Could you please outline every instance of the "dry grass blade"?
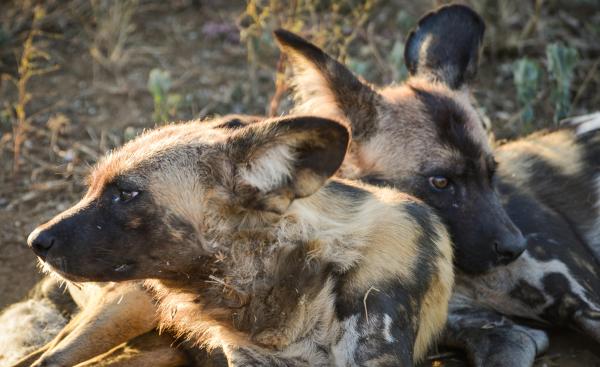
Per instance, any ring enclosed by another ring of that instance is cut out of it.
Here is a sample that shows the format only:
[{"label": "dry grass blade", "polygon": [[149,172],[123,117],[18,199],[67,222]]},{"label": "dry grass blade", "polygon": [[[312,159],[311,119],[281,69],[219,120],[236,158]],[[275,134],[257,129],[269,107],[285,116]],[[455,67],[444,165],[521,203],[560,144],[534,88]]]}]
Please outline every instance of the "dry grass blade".
[{"label": "dry grass blade", "polygon": [[29,80],[34,76],[44,74],[57,69],[57,66],[42,68],[38,66],[38,59],[43,59],[48,60],[48,54],[37,48],[34,42],[34,38],[41,34],[39,27],[41,22],[45,15],[44,9],[39,5],[34,8],[31,30],[24,43],[23,48],[18,67],[18,75],[17,79],[12,81],[16,84],[18,92],[18,99],[14,107],[16,116],[13,132],[14,137],[13,144],[13,174],[16,175],[19,169],[21,150],[22,145],[29,127],[30,122],[26,114],[26,107],[30,100],[31,96],[27,89]]}]

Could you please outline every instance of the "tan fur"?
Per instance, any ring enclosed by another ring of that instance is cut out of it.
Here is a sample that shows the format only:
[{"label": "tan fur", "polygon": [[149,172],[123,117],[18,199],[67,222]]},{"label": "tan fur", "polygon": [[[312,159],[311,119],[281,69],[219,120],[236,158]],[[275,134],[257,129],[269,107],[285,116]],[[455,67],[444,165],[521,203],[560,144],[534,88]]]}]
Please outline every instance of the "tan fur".
[{"label": "tan fur", "polygon": [[[343,203],[330,202],[318,194],[313,197],[295,202],[286,216],[276,224],[275,231],[280,235],[267,241],[283,244],[290,241],[310,242],[312,258],[334,262],[341,268],[348,269],[358,266],[359,270],[349,282],[358,294],[364,294],[369,288],[392,277],[404,281],[419,281],[413,278],[417,239],[421,229],[401,211],[385,204],[398,204],[412,199],[389,189],[380,189],[375,194],[378,200],[371,200],[349,213],[343,210]],[[198,296],[179,291],[160,282],[148,281],[157,291],[161,303],[160,310],[163,325],[187,336],[193,340],[198,340],[210,347],[251,345],[252,341],[246,334],[231,331],[235,326],[219,320],[230,320],[232,316],[220,314],[225,310],[207,310],[200,305],[194,306],[193,298]],[[439,270],[421,309],[421,324],[415,347],[415,357],[421,359],[445,322],[447,311],[447,301],[453,285],[451,251],[445,229],[438,221],[436,230],[443,234],[438,245],[444,256],[438,261]],[[295,317],[286,322],[286,328],[281,330],[271,330],[266,340],[264,334],[254,338],[264,343],[269,339],[275,339],[266,344],[281,347],[287,346],[315,325],[317,320],[307,315],[319,315],[322,321],[330,318],[333,312],[333,294],[326,286],[316,300],[306,306],[300,301],[302,311],[294,310]],[[236,269],[235,273],[225,275],[223,279],[216,280],[214,284],[224,292],[251,293],[251,289],[245,289],[243,284],[251,284],[251,278],[258,272],[257,265],[268,271],[269,263],[247,263],[252,260],[232,255],[234,259],[225,259],[233,263],[227,268]]]},{"label": "tan fur", "polygon": [[[377,174],[384,178],[394,178],[408,176],[422,169],[421,165],[425,160],[430,166],[458,159],[458,153],[454,156],[452,151],[439,145],[436,130],[425,111],[422,104],[415,95],[412,88],[416,88],[433,94],[445,97],[457,104],[465,112],[467,131],[486,153],[491,153],[488,136],[473,105],[468,89],[451,90],[446,84],[421,76],[412,76],[406,82],[377,89],[363,82],[363,90],[354,92],[351,96],[334,96],[335,91],[338,86],[326,79],[323,72],[304,56],[284,43],[279,43],[282,50],[290,57],[293,68],[292,80],[295,100],[294,113],[299,114],[308,113],[343,121],[352,129],[356,129],[355,122],[349,121],[348,111],[343,111],[340,107],[340,100],[346,99],[359,103],[363,100],[362,95],[375,95],[363,103],[375,106],[376,116],[370,116],[373,120],[362,124],[372,124],[373,133],[365,137],[358,133],[353,139],[347,158],[341,172],[344,177],[355,178],[367,175]],[[396,141],[403,141],[402,145],[395,144]]]},{"label": "tan fur", "polygon": [[109,351],[85,362],[76,365],[79,367],[133,367],[142,366],[165,367],[182,366],[186,365],[187,361],[186,357],[182,351],[172,347],[173,341],[170,337],[164,336],[163,337],[153,332],[140,336]]},{"label": "tan fur", "polygon": [[152,299],[138,284],[123,283],[119,284],[107,284],[89,283],[81,286],[70,283],[69,289],[81,310],[49,344],[18,362],[14,367],[21,366],[30,366],[33,361],[38,361],[34,365],[42,363],[52,365],[73,365],[87,360],[117,345],[154,328],[156,324]]},{"label": "tan fur", "polygon": [[508,157],[514,164],[511,165],[511,170],[525,179],[530,176],[531,169],[531,165],[535,163],[533,160],[526,160],[521,158],[533,155],[537,156],[561,170],[564,175],[576,175],[581,172],[582,166],[582,156],[581,147],[575,144],[573,137],[573,132],[569,130],[560,130],[549,134],[542,134],[538,137],[532,137],[528,139],[523,139],[508,143],[502,146],[497,150],[498,154]]},{"label": "tan fur", "polygon": [[[426,162],[431,166],[459,159],[459,154],[438,143],[435,126],[431,125],[429,118],[411,88],[415,87],[438,95],[445,96],[461,106],[468,118],[465,122],[472,137],[486,152],[491,153],[491,148],[486,134],[474,109],[467,91],[453,91],[443,84],[430,82],[413,76],[403,84],[382,88],[379,92],[383,98],[382,105],[378,108],[379,113],[376,121],[377,127],[376,133],[366,141],[354,141],[353,152],[356,157],[349,157],[346,161],[355,166],[348,172],[354,172],[354,177],[360,177],[369,174],[378,174],[385,178],[403,177],[420,171],[422,162]],[[325,111],[323,115],[341,118],[344,115],[335,115],[340,111],[333,105],[321,104],[319,111]],[[394,142],[403,141],[401,145]]]}]

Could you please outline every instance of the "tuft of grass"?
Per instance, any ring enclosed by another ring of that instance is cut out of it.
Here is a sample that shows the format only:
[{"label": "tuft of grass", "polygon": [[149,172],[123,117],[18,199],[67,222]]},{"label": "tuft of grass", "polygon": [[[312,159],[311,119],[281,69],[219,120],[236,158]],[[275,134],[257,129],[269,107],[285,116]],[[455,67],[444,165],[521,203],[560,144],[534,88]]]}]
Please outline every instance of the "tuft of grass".
[{"label": "tuft of grass", "polygon": [[181,95],[169,92],[172,86],[172,82],[170,74],[168,71],[155,68],[150,71],[147,86],[149,91],[153,97],[154,105],[153,120],[158,123],[164,123],[175,117],[182,100]]},{"label": "tuft of grass", "polygon": [[37,46],[35,42],[36,37],[43,34],[40,29],[40,24],[45,16],[45,12],[44,8],[38,5],[34,9],[31,29],[23,45],[23,50],[20,57],[18,65],[18,75],[16,78],[9,76],[9,78],[15,85],[17,89],[17,100],[12,107],[14,108],[13,131],[13,174],[15,175],[19,172],[21,149],[27,133],[31,128],[30,119],[27,115],[26,108],[31,99],[31,95],[28,91],[28,83],[32,77],[48,73],[57,69],[58,65],[45,66],[50,58],[49,54]]},{"label": "tuft of grass", "polygon": [[571,109],[571,87],[574,75],[575,68],[579,59],[577,49],[564,46],[558,43],[553,43],[546,47],[547,66],[550,76],[554,83],[552,91],[552,97],[555,106],[554,115],[554,123],[568,116]]},{"label": "tuft of grass", "polygon": [[[272,30],[281,27],[302,34],[340,60],[346,62],[358,72],[371,69],[369,62],[349,57],[349,48],[361,32],[366,33],[367,22],[374,17],[376,6],[381,0],[341,0],[337,1],[315,0],[299,0],[291,3],[278,0],[249,0],[244,11],[239,18],[240,38],[246,47],[249,71],[249,89],[245,95],[244,105],[265,104],[270,105],[268,113],[277,114],[280,99],[287,88],[285,81],[285,66],[282,60],[278,62],[275,75],[276,90],[270,103],[259,100],[256,93],[252,93],[265,77],[270,78],[274,70],[273,62],[276,58],[278,51],[272,36]],[[365,60],[373,59],[366,56]]]},{"label": "tuft of grass", "polygon": [[94,60],[106,70],[114,74],[117,74],[124,69],[131,60],[131,51],[128,46],[129,40],[135,29],[132,19],[138,6],[138,0],[109,1],[93,0],[91,2],[94,20],[96,25],[93,32],[93,40],[89,48],[90,53]]}]

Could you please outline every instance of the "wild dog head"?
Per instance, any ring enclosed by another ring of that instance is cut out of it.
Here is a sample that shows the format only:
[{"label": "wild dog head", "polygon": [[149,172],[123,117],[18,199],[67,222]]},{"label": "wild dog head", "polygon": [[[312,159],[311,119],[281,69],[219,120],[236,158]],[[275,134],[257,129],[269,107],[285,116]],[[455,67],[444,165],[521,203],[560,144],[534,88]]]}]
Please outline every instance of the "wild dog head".
[{"label": "wild dog head", "polygon": [[297,117],[255,123],[237,128],[230,121],[200,122],[166,126],[146,133],[104,157],[94,168],[89,178],[89,189],[80,202],[34,230],[27,241],[39,258],[60,274],[73,281],[112,281],[148,278],[164,279],[181,278],[182,274],[201,275],[203,268],[209,275],[221,252],[227,252],[219,237],[231,233],[244,222],[275,220],[296,199],[312,195],[337,171],[346,153],[349,137],[346,127],[331,120],[313,117]]},{"label": "wild dog head", "polygon": [[454,5],[440,8],[421,19],[416,29],[409,35],[405,52],[405,61],[411,76],[405,83],[376,89],[360,80],[345,67],[314,45],[287,31],[279,30],[274,33],[282,50],[287,54],[293,68],[293,78],[298,114],[306,111],[345,120],[352,131],[349,165],[341,169],[346,176],[360,177],[391,184],[422,199],[438,210],[448,225],[455,244],[457,266],[467,272],[483,272],[494,266],[512,261],[525,249],[525,240],[503,209],[494,187],[495,161],[482,124],[470,100],[468,84],[475,76],[485,26],[480,16],[466,6]]}]

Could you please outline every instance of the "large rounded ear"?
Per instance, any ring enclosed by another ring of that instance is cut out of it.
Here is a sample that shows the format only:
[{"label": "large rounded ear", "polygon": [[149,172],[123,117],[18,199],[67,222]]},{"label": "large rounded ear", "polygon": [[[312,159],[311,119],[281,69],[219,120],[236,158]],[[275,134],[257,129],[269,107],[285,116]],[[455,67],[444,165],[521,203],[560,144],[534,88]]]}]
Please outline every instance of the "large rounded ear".
[{"label": "large rounded ear", "polygon": [[230,137],[227,143],[227,149],[237,168],[236,187],[235,193],[243,206],[254,209],[283,213],[294,199],[309,196],[318,190],[341,166],[349,143],[349,133],[346,127],[335,121],[322,118],[304,116],[306,117],[292,117],[267,121],[249,125]]},{"label": "large rounded ear", "polygon": [[436,11],[428,13],[419,22],[417,28],[410,33],[405,50],[405,62],[410,74],[422,76],[445,83],[452,89],[460,88],[464,83],[468,82],[475,77],[477,70],[480,50],[485,30],[484,20],[474,11],[465,5],[448,5],[440,8]]},{"label": "large rounded ear", "polygon": [[353,139],[358,140],[369,136],[376,128],[377,102],[379,95],[368,85],[360,81],[351,71],[313,44],[295,34],[280,28],[273,33],[281,49],[288,57],[293,70],[294,95],[297,103],[296,112],[301,113],[317,113],[323,116],[341,117],[347,120],[350,124]]}]

